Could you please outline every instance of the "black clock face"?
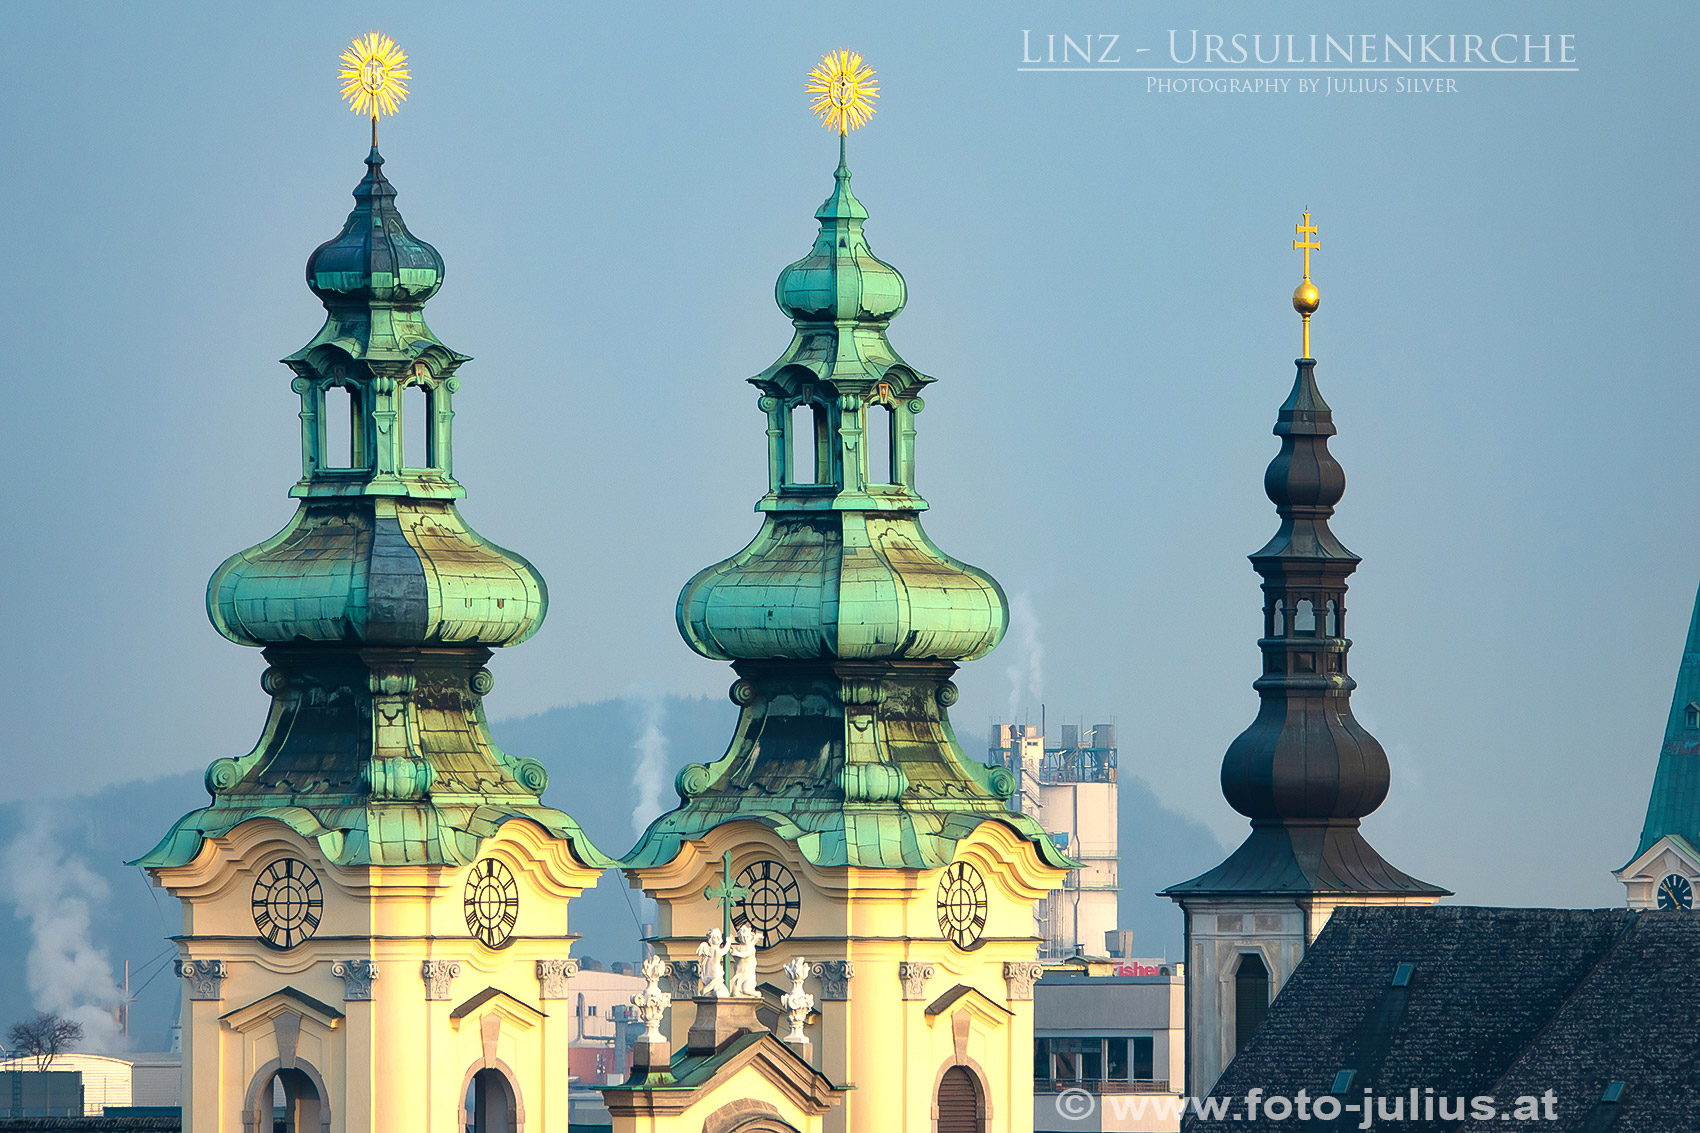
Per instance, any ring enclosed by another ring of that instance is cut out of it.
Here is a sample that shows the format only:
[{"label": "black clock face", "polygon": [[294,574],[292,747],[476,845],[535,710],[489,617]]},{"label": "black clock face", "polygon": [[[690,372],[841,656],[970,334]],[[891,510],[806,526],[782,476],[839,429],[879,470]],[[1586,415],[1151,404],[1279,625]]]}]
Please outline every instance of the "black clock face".
[{"label": "black clock face", "polygon": [[747,924],[756,934],[758,947],[767,948],[789,937],[796,926],[800,904],[800,890],[793,874],[780,862],[763,860],[746,867],[738,876],[735,884],[747,890],[747,894],[735,909],[733,914],[734,926],[741,927]]},{"label": "black clock face", "polygon": [[987,920],[987,890],[981,874],[970,864],[958,862],[949,867],[939,885],[937,901],[940,931],[959,948],[970,949],[978,944]]},{"label": "black clock face", "polygon": [[1692,909],[1693,893],[1691,884],[1685,877],[1673,873],[1663,878],[1658,885],[1658,908],[1663,909]]},{"label": "black clock face", "polygon": [[252,893],[253,918],[262,940],[271,946],[282,949],[292,948],[314,935],[322,916],[322,895],[319,881],[312,869],[300,860],[287,858],[269,864],[256,881]]},{"label": "black clock face", "polygon": [[465,916],[469,931],[484,944],[492,948],[502,948],[508,943],[517,921],[519,898],[517,882],[506,865],[494,859],[485,859],[475,864],[467,883],[465,893]]}]

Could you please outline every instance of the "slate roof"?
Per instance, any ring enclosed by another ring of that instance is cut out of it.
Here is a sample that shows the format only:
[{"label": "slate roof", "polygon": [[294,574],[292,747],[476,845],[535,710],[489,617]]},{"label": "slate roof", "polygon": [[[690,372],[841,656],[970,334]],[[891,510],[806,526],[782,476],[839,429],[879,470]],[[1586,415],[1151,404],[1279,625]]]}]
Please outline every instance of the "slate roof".
[{"label": "slate roof", "polygon": [[[1342,1103],[1361,1102],[1366,1087],[1383,1096],[1432,1088],[1437,1096],[1491,1096],[1507,1107],[1519,1097],[1555,1093],[1554,1119],[1537,1122],[1543,1133],[1665,1131],[1700,1127],[1700,917],[1681,911],[1519,909],[1439,906],[1403,908],[1354,908],[1338,910],[1273,1003],[1267,1020],[1210,1093],[1237,1100],[1222,1120],[1188,1119],[1185,1129],[1245,1128],[1242,1098],[1254,1087],[1286,1097],[1327,1095],[1341,1070],[1355,1072]],[[1482,1131],[1506,1127],[1502,1120],[1444,1121],[1437,1119],[1399,1123],[1401,1129]],[[1624,1084],[1619,1102],[1600,1100],[1614,1080]],[[1407,987],[1393,986],[1401,964],[1412,964]],[[1362,1116],[1347,1112],[1338,1127],[1356,1128]]]}]

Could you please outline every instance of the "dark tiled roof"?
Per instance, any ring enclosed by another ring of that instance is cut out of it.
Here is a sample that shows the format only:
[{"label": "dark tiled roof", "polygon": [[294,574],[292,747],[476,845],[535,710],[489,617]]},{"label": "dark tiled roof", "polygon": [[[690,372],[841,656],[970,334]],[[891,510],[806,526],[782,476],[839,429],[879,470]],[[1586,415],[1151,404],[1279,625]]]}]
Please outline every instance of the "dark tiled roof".
[{"label": "dark tiled roof", "polygon": [[0,1118],[0,1133],[176,1133],[184,1127],[184,1119],[164,1114],[140,1114],[123,1118],[24,1118]]},{"label": "dark tiled roof", "polygon": [[[1553,1090],[1557,1120],[1538,1123],[1546,1133],[1604,1129],[1625,1133],[1694,1129],[1700,1121],[1700,917],[1682,912],[1441,907],[1355,908],[1338,910],[1272,1005],[1268,1019],[1211,1092],[1237,1100],[1257,1086],[1270,1095],[1327,1094],[1339,1071],[1355,1071],[1347,1101],[1361,1101],[1365,1087],[1384,1095],[1431,1087],[1437,1096],[1492,1096],[1504,1103]],[[1229,1116],[1220,1121],[1190,1120],[1187,1129],[1245,1128]],[[1614,1105],[1599,1104],[1607,1083],[1624,1081],[1623,1099]],[[1402,1123],[1401,1129],[1455,1129],[1457,1122]],[[1395,988],[1392,977],[1401,964],[1413,965],[1408,986]],[[1469,1130],[1503,1129],[1494,1119],[1462,1126]]]}]

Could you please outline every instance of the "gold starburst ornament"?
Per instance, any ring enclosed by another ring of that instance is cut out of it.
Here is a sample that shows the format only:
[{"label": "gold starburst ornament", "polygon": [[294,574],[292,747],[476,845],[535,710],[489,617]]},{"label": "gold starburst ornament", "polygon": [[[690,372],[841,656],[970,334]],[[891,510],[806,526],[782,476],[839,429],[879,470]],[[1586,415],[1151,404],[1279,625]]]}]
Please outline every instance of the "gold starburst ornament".
[{"label": "gold starburst ornament", "polygon": [[375,143],[377,122],[381,115],[395,115],[400,102],[407,98],[407,83],[411,76],[405,52],[388,36],[373,31],[362,37],[356,37],[340,57],[342,65],[338,76],[342,83],[341,95],[355,113],[371,116]]},{"label": "gold starburst ornament", "polygon": [[807,92],[815,96],[810,108],[822,121],[823,126],[834,129],[842,136],[864,125],[875,112],[873,103],[879,96],[878,87],[874,80],[875,72],[867,66],[860,54],[844,50],[827,53],[809,74]]}]

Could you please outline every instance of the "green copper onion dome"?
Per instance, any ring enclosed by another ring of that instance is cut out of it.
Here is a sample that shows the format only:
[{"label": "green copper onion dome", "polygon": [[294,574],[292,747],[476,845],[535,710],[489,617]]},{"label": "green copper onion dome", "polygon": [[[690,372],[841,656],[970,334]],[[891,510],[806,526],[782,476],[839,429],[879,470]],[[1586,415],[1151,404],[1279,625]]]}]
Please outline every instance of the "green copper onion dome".
[{"label": "green copper onion dome", "polygon": [[796,328],[790,348],[751,382],[764,392],[759,405],[769,419],[770,491],[756,507],[769,515],[753,542],[737,555],[698,573],[682,590],[678,610],[679,629],[692,650],[714,659],[970,660],[991,651],[1007,629],[1007,606],[993,577],[944,553],[925,535],[917,513],[928,506],[914,489],[914,418],[924,407],[918,391],[933,379],[910,368],[886,340],[886,327],[905,302],[903,276],[872,255],[862,230],[867,212],[850,191],[850,172],[841,157],[833,192],[815,213],[821,226],[811,254],[783,269],[775,297]]},{"label": "green copper onion dome", "polygon": [[357,204],[337,237],[319,246],[309,258],[306,270],[307,285],[327,306],[376,302],[415,306],[425,303],[442,285],[445,263],[435,247],[412,236],[395,206],[396,191],[382,173],[383,158],[374,145],[367,159],[368,173],[353,192]]},{"label": "green copper onion dome", "polygon": [[740,719],[727,754],[712,763],[689,763],[676,778],[681,806],[654,822],[624,862],[632,869],[669,861],[686,843],[725,823],[750,819],[771,825],[815,865],[919,869],[950,863],[956,842],[985,821],[1007,824],[1053,867],[1071,865],[1035,821],[1006,808],[1016,783],[1008,770],[972,759],[960,748],[948,720],[957,666],[994,649],[1008,626],[1006,597],[990,574],[947,555],[926,535],[919,517],[928,505],[915,488],[916,419],[924,407],[920,391],[934,380],[907,364],[886,339],[887,326],[906,301],[902,275],[872,255],[862,231],[867,212],[850,192],[850,172],[841,157],[832,194],[815,213],[820,229],[809,255],[783,269],[775,298],[795,328],[790,344],[777,360],[751,379],[765,423],[769,488],[756,505],[763,524],[747,547],[689,580],[676,608],[680,633],[697,654],[734,663]]},{"label": "green copper onion dome", "polygon": [[398,645],[509,645],[528,639],[540,626],[547,606],[544,582],[527,560],[482,538],[462,521],[452,501],[465,493],[451,475],[451,397],[459,387],[458,366],[468,359],[443,345],[424,322],[422,305],[441,285],[444,261],[435,248],[411,235],[395,205],[395,190],[381,172],[382,158],[374,147],[366,161],[368,173],[353,192],[357,202],[338,237],[317,247],[308,261],[307,282],[326,307],[326,324],[308,346],[288,358],[302,402],[303,478],[291,493],[306,500],[284,532],[227,560],[213,575],[208,592],[208,614],[221,635],[244,645],[323,642]]},{"label": "green copper onion dome", "polygon": [[282,532],[224,561],[208,583],[207,606],[212,625],[230,641],[262,648],[268,666],[260,682],[272,701],[263,735],[249,754],[212,761],[204,779],[213,803],[184,817],[141,864],[158,869],[190,862],[205,842],[255,818],[274,819],[317,841],[329,859],[346,865],[459,864],[473,860],[483,840],[511,818],[524,818],[569,841],[584,864],[607,864],[570,818],[540,801],[548,777],[540,762],[507,755],[489,735],[482,703],[495,681],[486,666],[494,648],[524,641],[539,629],[548,606],[544,582],[527,560],[480,537],[460,516],[455,501],[466,494],[452,474],[453,399],[465,357],[445,346],[424,323],[423,306],[444,278],[441,255],[407,231],[374,148],[343,233],[314,251],[306,273],[328,316],[314,340],[285,359],[299,403],[302,474],[291,490],[300,507]]},{"label": "green copper onion dome", "polygon": [[850,190],[851,173],[842,159],[835,173],[835,190],[815,213],[822,226],[811,253],[787,267],[777,279],[775,294],[778,305],[793,321],[889,320],[903,308],[906,298],[906,285],[898,270],[874,257],[861,230],[868,213]]}]

